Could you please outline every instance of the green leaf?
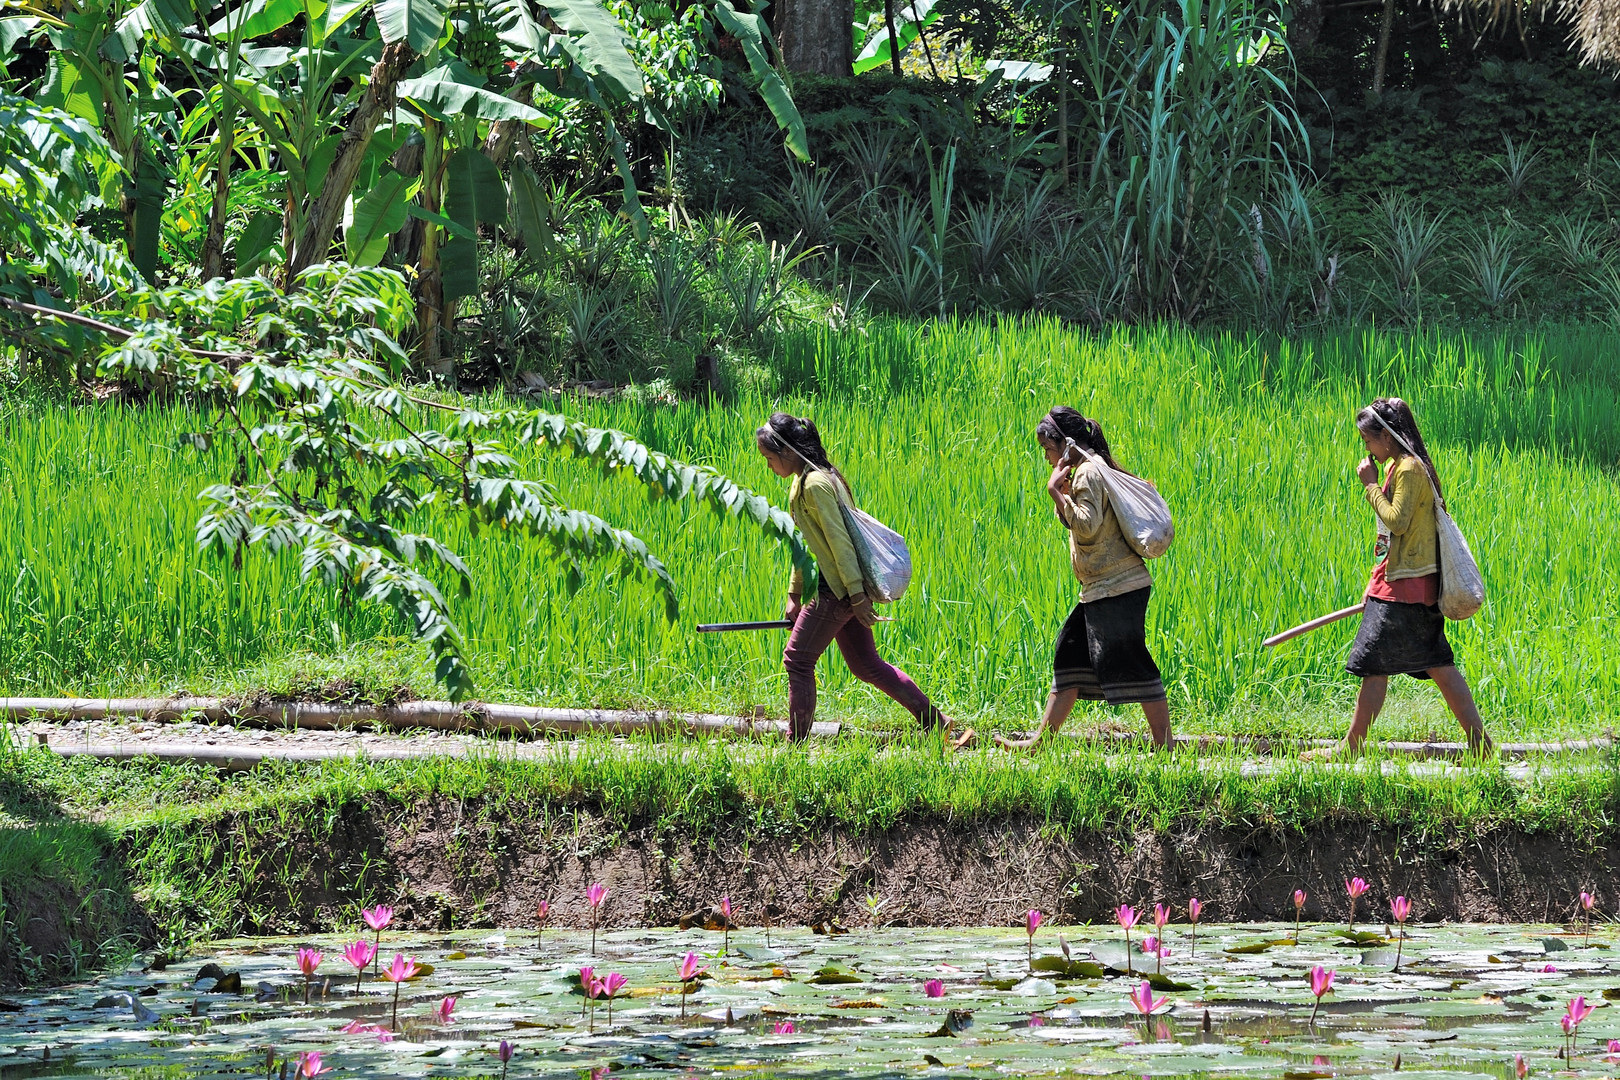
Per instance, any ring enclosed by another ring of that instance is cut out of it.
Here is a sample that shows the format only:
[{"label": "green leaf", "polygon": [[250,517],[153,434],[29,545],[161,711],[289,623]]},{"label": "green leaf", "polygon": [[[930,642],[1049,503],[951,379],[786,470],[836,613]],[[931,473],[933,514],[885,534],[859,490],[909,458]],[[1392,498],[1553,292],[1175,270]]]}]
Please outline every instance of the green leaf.
[{"label": "green leaf", "polygon": [[374,6],[374,13],[383,41],[390,44],[403,41],[417,54],[426,54],[438,41],[444,26],[447,8],[443,0],[377,0]]},{"label": "green leaf", "polygon": [[477,147],[463,147],[450,155],[445,168],[445,214],[469,229],[480,223],[505,224],[507,219],[507,192],[497,166]]},{"label": "green leaf", "polygon": [[751,71],[758,83],[757,89],[775,118],[780,129],[786,132],[786,146],[802,161],[809,161],[805,124],[787,88],[769,60],[766,42],[769,32],[758,14],[740,12],[727,0],[716,0],[714,12],[721,25],[739,41],[748,60]]},{"label": "green leaf", "polygon": [[467,115],[490,121],[519,120],[548,127],[552,122],[548,116],[537,109],[462,79],[475,78],[458,64],[436,67],[420,77],[400,81],[396,91],[398,96],[410,101],[431,118],[446,122],[457,116]]},{"label": "green leaf", "polygon": [[139,154],[132,186],[134,198],[133,235],[130,245],[130,259],[148,282],[155,281],[161,235],[161,224],[171,176],[152,152],[146,151]]},{"label": "green leaf", "polygon": [[194,14],[189,4],[181,0],[143,0],[120,19],[102,47],[103,54],[114,61],[128,63],[135,58],[143,41],[149,39],[170,39],[178,36],[194,23]]},{"label": "green leaf", "polygon": [[101,93],[98,84],[93,80],[84,76],[69,55],[60,51],[53,51],[49,56],[45,85],[37,100],[40,105],[58,108],[72,115],[101,126],[103,122]]},{"label": "green leaf", "polygon": [[513,166],[511,181],[511,213],[530,259],[539,262],[548,260],[553,241],[552,214],[549,199],[539,179],[525,163],[519,162]]},{"label": "green leaf", "polygon": [[[941,15],[934,0],[914,0],[914,2],[895,12],[896,32],[900,40],[902,50],[920,37],[920,27],[927,27],[938,21]],[[854,61],[853,72],[858,75],[890,64],[892,48],[887,27],[880,15],[873,18],[876,28],[860,50]]]},{"label": "green leaf", "polygon": [[18,16],[14,17],[0,18],[0,59],[10,53],[17,43],[32,33],[41,22],[37,17]]},{"label": "green leaf", "polygon": [[415,202],[408,202],[406,208],[407,215],[443,228],[453,236],[468,239],[475,239],[476,235],[472,230],[441,214],[428,211]]},{"label": "green leaf", "polygon": [[616,17],[598,0],[546,0],[545,6],[555,22],[572,36],[582,65],[610,90],[610,96],[618,100],[638,100],[644,95],[644,82],[639,69],[631,55],[623,29]]},{"label": "green leaf", "polygon": [[[209,28],[211,34],[220,38],[228,38],[234,31],[240,40],[254,39],[281,29],[299,16],[305,14],[305,3],[301,0],[249,0],[246,4],[213,23]],[[309,16],[320,19],[327,5],[319,0],[311,0]]]},{"label": "green leaf", "polygon": [[419,181],[415,178],[405,177],[391,168],[385,168],[379,178],[354,207],[353,220],[346,229],[344,238],[349,260],[354,265],[375,266],[385,253],[390,235],[401,228],[406,218],[406,203],[414,194]]},{"label": "green leaf", "polygon": [[444,298],[447,305],[459,298],[476,294],[479,288],[477,241],[469,237],[453,236],[439,249],[440,272]]},{"label": "green leaf", "polygon": [[279,236],[282,224],[281,215],[265,210],[257,213],[249,220],[237,240],[234,250],[235,272],[238,277],[250,274],[269,252]]}]

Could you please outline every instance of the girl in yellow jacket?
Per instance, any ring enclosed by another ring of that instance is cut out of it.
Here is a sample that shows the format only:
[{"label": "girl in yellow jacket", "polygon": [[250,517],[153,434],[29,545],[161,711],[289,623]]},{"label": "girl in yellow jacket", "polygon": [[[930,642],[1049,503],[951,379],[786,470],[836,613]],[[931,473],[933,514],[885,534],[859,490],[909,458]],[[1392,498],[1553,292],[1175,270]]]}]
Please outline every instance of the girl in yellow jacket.
[{"label": "girl in yellow jacket", "polygon": [[[1404,674],[1434,682],[1463,729],[1472,749],[1489,752],[1491,744],[1464,675],[1457,666],[1445,634],[1445,620],[1438,607],[1440,591],[1436,497],[1439,481],[1410,406],[1399,398],[1379,398],[1357,415],[1356,425],[1370,456],[1358,463],[1357,476],[1377,518],[1376,564],[1367,587],[1362,621],[1346,667],[1362,680],[1353,720],[1341,750],[1353,754],[1359,751],[1386,698],[1389,676]],[[1377,461],[1387,462],[1383,483],[1379,484]],[[1417,454],[1408,453],[1401,440]]]},{"label": "girl in yellow jacket", "polygon": [[797,741],[809,736],[816,708],[815,665],[828,646],[836,642],[852,674],[884,692],[908,710],[927,729],[947,729],[951,723],[903,671],[880,658],[871,628],[877,620],[839,503],[851,498],[843,478],[830,462],[814,422],[777,411],[756,433],[757,447],[777,476],[792,479],[788,509],[817,563],[817,593],[812,597],[803,597],[804,576],[795,568],[790,580],[785,618],[794,623],[783,657],[788,677],[789,739]]}]

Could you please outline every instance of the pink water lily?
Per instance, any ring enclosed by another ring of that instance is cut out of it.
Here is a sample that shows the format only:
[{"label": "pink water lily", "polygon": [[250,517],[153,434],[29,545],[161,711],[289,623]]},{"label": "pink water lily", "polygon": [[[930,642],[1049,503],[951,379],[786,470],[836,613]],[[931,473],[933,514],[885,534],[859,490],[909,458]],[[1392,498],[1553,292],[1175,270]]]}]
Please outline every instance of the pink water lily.
[{"label": "pink water lily", "polygon": [[1397,896],[1392,900],[1390,905],[1392,917],[1399,927],[1397,946],[1397,956],[1395,962],[1394,970],[1398,971],[1400,966],[1402,950],[1404,945],[1405,931],[1404,927],[1411,911],[1410,901],[1405,896]]},{"label": "pink water lily", "polygon": [[1198,898],[1194,897],[1189,899],[1188,904],[1189,921],[1192,928],[1190,932],[1191,939],[1190,950],[1190,955],[1196,955],[1196,933],[1202,910],[1202,904]]},{"label": "pink water lily", "polygon": [[1307,899],[1307,895],[1303,889],[1296,889],[1293,895],[1293,901],[1295,909],[1295,929],[1294,940],[1297,945],[1299,939],[1299,931],[1303,907]]},{"label": "pink water lily", "polygon": [[1527,1076],[1528,1070],[1527,1062],[1522,1053],[1515,1054],[1514,1068],[1517,1080],[1523,1080]]},{"label": "pink water lily", "polygon": [[620,973],[614,972],[608,974],[602,981],[602,994],[608,1002],[608,1021],[611,1028],[612,1022],[612,1012],[613,1000],[628,983],[628,979]]},{"label": "pink water lily", "polygon": [[356,995],[360,992],[361,977],[365,968],[371,964],[376,951],[373,945],[362,938],[345,947],[342,954],[343,959],[356,969]]},{"label": "pink water lily", "polygon": [[591,996],[591,987],[594,977],[594,967],[584,966],[579,969],[578,979],[581,990],[586,1000],[582,1002],[581,1016],[585,1016]]},{"label": "pink water lily", "polygon": [[729,932],[732,927],[732,905],[728,894],[720,898],[720,907],[724,924],[724,950],[729,954]]},{"label": "pink water lily", "polygon": [[1032,1013],[1029,1018],[1028,1024],[1032,1028],[1045,1026],[1046,1022],[1046,1018],[1040,1013]]},{"label": "pink water lily", "polygon": [[1609,1039],[1607,1046],[1608,1054],[1612,1057],[1616,1055],[1620,1055],[1620,1039]]},{"label": "pink water lily", "polygon": [[323,1066],[321,1052],[311,1051],[304,1055],[298,1070],[298,1076],[307,1078],[317,1076],[331,1069],[331,1066]]},{"label": "pink water lily", "polygon": [[1138,913],[1134,908],[1126,904],[1121,904],[1116,910],[1115,915],[1116,921],[1121,927],[1124,933],[1126,947],[1125,952],[1127,964],[1127,972],[1132,974],[1130,931],[1138,922]]},{"label": "pink water lily", "polygon": [[1170,911],[1167,906],[1161,903],[1155,903],[1154,912],[1154,924],[1157,929],[1162,932],[1163,927],[1169,922]]},{"label": "pink water lily", "polygon": [[418,973],[419,969],[413,958],[407,958],[397,952],[390,966],[381,973],[383,978],[395,984],[391,1027],[397,1027],[397,1015],[400,984],[412,978]]},{"label": "pink water lily", "polygon": [[1579,896],[1580,905],[1584,914],[1585,924],[1585,938],[1589,940],[1592,922],[1592,915],[1596,899],[1594,895],[1582,890]]},{"label": "pink water lily", "polygon": [[1349,928],[1353,934],[1354,931],[1356,904],[1358,898],[1368,890],[1369,886],[1363,879],[1357,877],[1345,881],[1345,886],[1350,900],[1349,919]]},{"label": "pink water lily", "polygon": [[591,910],[592,927],[591,953],[594,957],[596,953],[596,937],[599,919],[599,910],[607,892],[607,886],[601,883],[593,883],[587,889],[586,898]]},{"label": "pink water lily", "polygon": [[1559,969],[1551,963],[1548,963],[1540,970],[1544,973],[1556,973]]},{"label": "pink water lily", "polygon": [[435,1018],[440,1025],[449,1025],[452,1020],[452,1015],[457,1002],[456,998],[452,996],[444,997],[435,1012]]},{"label": "pink water lily", "polygon": [[380,904],[368,909],[362,909],[361,915],[364,925],[374,931],[374,954],[380,959],[380,933],[391,924],[394,914],[394,909],[389,906]]},{"label": "pink water lily", "polygon": [[1566,1037],[1565,1056],[1567,1062],[1573,1054],[1573,1041],[1579,1025],[1589,1016],[1596,1006],[1587,1004],[1584,995],[1573,997],[1567,1007],[1565,1015],[1560,1018],[1560,1025]]},{"label": "pink water lily", "polygon": [[502,1065],[502,1080],[505,1080],[508,1066],[515,1050],[515,1045],[507,1040],[503,1039],[499,1044],[497,1051],[498,1057]]},{"label": "pink water lily", "polygon": [[1032,966],[1033,954],[1033,937],[1043,921],[1043,914],[1037,909],[1029,909],[1026,914],[1027,956],[1028,961]]},{"label": "pink water lily", "polygon": [[1131,1003],[1143,1017],[1149,1016],[1157,1009],[1166,1004],[1167,997],[1154,998],[1151,984],[1144,980],[1138,988],[1131,993],[1130,998]]},{"label": "pink water lily", "polygon": [[924,991],[927,998],[940,998],[944,996],[944,985],[941,979],[930,979],[924,982]]},{"label": "pink water lily", "polygon": [[297,952],[296,962],[305,979],[304,990],[304,1003],[308,1005],[310,992],[310,984],[320,963],[324,958],[324,954],[318,950],[299,948]]},{"label": "pink water lily", "polygon": [[542,947],[544,930],[549,921],[551,905],[549,900],[543,899],[537,903],[537,950]]},{"label": "pink water lily", "polygon": [[700,964],[698,956],[693,952],[688,952],[680,961],[677,972],[678,978],[682,985],[681,997],[682,1017],[686,1015],[686,1000],[688,995],[694,991],[693,982],[707,970]]},{"label": "pink water lily", "polygon": [[796,1033],[795,1025],[790,1021],[778,1021],[773,1026],[772,1033],[776,1035],[791,1035]]},{"label": "pink water lily", "polygon": [[1315,998],[1310,1022],[1314,1023],[1320,1004],[1321,998],[1332,990],[1336,972],[1316,964],[1311,970],[1308,977],[1311,991]]}]

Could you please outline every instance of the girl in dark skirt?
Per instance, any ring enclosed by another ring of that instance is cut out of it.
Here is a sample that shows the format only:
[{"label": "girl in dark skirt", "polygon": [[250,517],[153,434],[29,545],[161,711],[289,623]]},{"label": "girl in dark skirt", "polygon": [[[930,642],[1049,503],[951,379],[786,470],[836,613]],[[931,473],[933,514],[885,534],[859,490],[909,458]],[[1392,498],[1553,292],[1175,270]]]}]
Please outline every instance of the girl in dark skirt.
[{"label": "girl in dark skirt", "polygon": [[[1353,720],[1341,749],[1310,754],[1317,757],[1358,753],[1386,699],[1389,677],[1403,674],[1434,681],[1465,733],[1471,749],[1488,753],[1492,746],[1463,673],[1458,669],[1445,634],[1445,620],[1438,607],[1440,586],[1436,499],[1440,484],[1410,406],[1399,398],[1379,398],[1357,415],[1356,425],[1370,455],[1358,464],[1357,475],[1379,523],[1374,555],[1379,559],[1367,587],[1362,621],[1347,664],[1349,672],[1363,678]],[[1378,484],[1378,460],[1388,463],[1383,484]]]},{"label": "girl in dark skirt", "polygon": [[1058,635],[1054,660],[1054,680],[1039,733],[1025,741],[997,737],[998,744],[1009,749],[1029,749],[1061,728],[1079,698],[1142,706],[1156,747],[1169,747],[1172,739],[1167,699],[1158,668],[1145,642],[1145,618],[1152,582],[1144,561],[1128,544],[1113,507],[1109,504],[1098,463],[1066,456],[1069,439],[1118,470],[1100,425],[1066,405],[1052,409],[1036,428],[1036,437],[1052,470],[1047,485],[1058,519],[1068,528],[1072,570],[1081,584],[1081,596]]}]

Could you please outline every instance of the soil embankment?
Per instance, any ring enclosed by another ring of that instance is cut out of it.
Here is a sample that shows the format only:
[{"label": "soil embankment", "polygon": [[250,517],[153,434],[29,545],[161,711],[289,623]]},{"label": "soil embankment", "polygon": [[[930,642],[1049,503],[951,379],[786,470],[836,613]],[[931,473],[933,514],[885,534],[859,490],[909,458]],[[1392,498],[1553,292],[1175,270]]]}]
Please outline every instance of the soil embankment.
[{"label": "soil embankment", "polygon": [[[1620,908],[1620,840],[1511,830],[1405,829],[1346,824],[1299,832],[1226,828],[1135,834],[1070,833],[1034,820],[913,821],[869,834],[838,828],[771,836],[736,830],[696,837],[653,826],[621,828],[584,809],[521,814],[476,800],[437,798],[408,805],[373,796],[292,814],[263,810],[226,815],[206,823],[147,827],[127,834],[107,854],[139,923],[126,929],[146,942],[189,934],[295,934],[348,929],[357,903],[390,902],[402,928],[533,927],[538,900],[551,901],[550,927],[587,927],[586,886],[599,880],[610,887],[600,918],[607,927],[672,925],[729,895],[739,923],[866,925],[866,896],[880,896],[882,921],[896,925],[1016,925],[1029,908],[1040,908],[1056,923],[1107,921],[1119,902],[1184,904],[1188,896],[1201,897],[1207,922],[1291,919],[1293,890],[1307,890],[1306,920],[1338,920],[1345,916],[1344,877],[1361,876],[1373,885],[1359,910],[1376,920],[1392,894],[1409,896],[1421,920],[1542,922],[1568,918],[1579,890],[1596,891],[1601,911]],[[84,921],[54,916],[84,902],[84,898],[12,895],[0,980],[13,983],[28,976],[18,956],[35,958],[34,978],[52,976],[36,959],[86,954],[100,943],[79,940]]]}]

